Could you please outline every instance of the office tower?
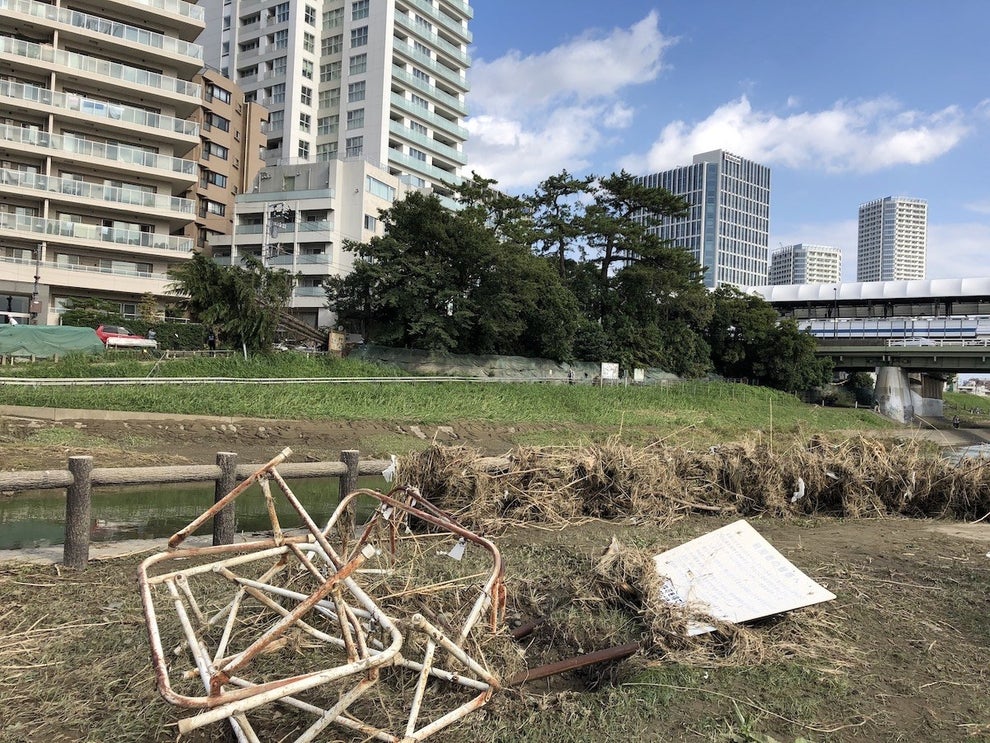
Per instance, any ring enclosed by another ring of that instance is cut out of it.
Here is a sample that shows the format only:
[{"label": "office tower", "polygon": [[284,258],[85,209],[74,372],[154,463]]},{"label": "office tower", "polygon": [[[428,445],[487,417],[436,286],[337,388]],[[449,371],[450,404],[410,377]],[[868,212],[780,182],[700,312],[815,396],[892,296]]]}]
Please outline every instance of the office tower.
[{"label": "office tower", "polygon": [[458,182],[457,169],[464,164],[466,72],[471,62],[466,50],[472,38],[467,26],[474,12],[464,0],[205,0],[208,21],[203,40],[210,64],[226,73],[246,91],[248,99],[263,104],[270,112],[267,158],[268,165],[361,158],[416,187],[431,186],[443,192],[449,183]]},{"label": "office tower", "polygon": [[841,251],[834,247],[801,243],[782,247],[772,253],[770,257],[769,285],[838,283],[841,277]]},{"label": "office tower", "polygon": [[18,322],[54,324],[74,297],[93,297],[111,301],[122,314],[135,314],[143,295],[153,295],[160,306],[176,299],[167,293],[169,268],[192,256],[197,210],[193,194],[204,175],[195,160],[201,131],[194,119],[202,104],[201,87],[192,80],[203,67],[202,48],[194,41],[206,26],[203,9],[183,0],[75,0],[70,8],[29,0],[4,1],[0,29],[0,309],[10,308]]},{"label": "office tower", "polygon": [[764,285],[767,279],[770,190],[770,171],[768,167],[721,150],[694,155],[693,164],[641,177],[640,182],[652,187],[661,187],[685,199],[690,204],[689,215],[682,219],[665,219],[652,230],[673,244],[691,251],[698,263],[707,268],[704,279],[705,285],[711,288],[724,284],[739,286]]},{"label": "office tower", "polygon": [[926,278],[927,232],[927,202],[920,199],[900,197],[887,197],[862,204],[859,208],[857,264],[857,281],[880,281],[922,279]]}]

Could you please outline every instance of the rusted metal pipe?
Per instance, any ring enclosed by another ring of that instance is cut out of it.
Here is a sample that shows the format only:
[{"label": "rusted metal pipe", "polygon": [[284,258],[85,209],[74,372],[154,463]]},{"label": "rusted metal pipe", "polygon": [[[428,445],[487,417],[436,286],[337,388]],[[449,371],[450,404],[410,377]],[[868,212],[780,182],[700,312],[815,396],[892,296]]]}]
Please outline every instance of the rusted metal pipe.
[{"label": "rusted metal pipe", "polygon": [[621,660],[634,654],[640,649],[640,645],[637,641],[627,644],[597,651],[541,666],[518,673],[505,682],[505,686],[510,687],[596,664],[610,661]]}]

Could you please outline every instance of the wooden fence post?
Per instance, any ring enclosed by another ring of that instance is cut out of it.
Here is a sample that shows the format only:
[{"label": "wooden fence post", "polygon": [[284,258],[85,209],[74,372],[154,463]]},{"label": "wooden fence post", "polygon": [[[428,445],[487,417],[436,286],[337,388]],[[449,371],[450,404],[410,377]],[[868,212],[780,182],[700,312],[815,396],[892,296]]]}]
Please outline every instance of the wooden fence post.
[{"label": "wooden fence post", "polygon": [[63,550],[63,563],[68,567],[81,569],[86,568],[89,558],[91,497],[91,474],[94,459],[90,456],[71,456],[68,460],[68,468],[73,477],[73,482],[67,489],[65,535]]},{"label": "wooden fence post", "polygon": [[347,466],[347,472],[339,477],[339,486],[338,499],[341,500],[349,494],[358,488],[358,470],[360,458],[360,454],[359,450],[341,450],[340,460]]},{"label": "wooden fence post", "polygon": [[[215,482],[215,504],[237,486],[236,472],[237,460],[237,454],[232,452],[218,452],[216,456],[216,462],[221,471]],[[234,544],[235,530],[235,505],[233,501],[217,513],[213,520],[213,546]]]}]

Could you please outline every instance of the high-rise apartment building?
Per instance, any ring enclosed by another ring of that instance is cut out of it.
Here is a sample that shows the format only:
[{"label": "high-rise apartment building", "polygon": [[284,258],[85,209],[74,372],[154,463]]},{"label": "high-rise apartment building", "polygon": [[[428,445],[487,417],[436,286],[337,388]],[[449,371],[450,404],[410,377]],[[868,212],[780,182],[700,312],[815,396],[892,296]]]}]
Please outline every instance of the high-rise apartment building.
[{"label": "high-rise apartment building", "polygon": [[919,199],[900,197],[886,197],[863,204],[859,208],[857,264],[857,281],[882,281],[922,279],[926,278],[927,237],[927,201]]},{"label": "high-rise apartment building", "polygon": [[467,0],[204,0],[208,27],[202,39],[208,63],[227,74],[246,91],[247,96],[270,110],[268,150],[265,157],[269,165],[361,158],[416,187],[431,186],[442,191],[458,178],[457,169],[464,164],[466,72],[471,62],[466,49],[472,38],[467,25],[473,14]]},{"label": "high-rise apartment building", "polygon": [[770,171],[768,167],[721,150],[694,155],[692,164],[642,177],[641,182],[652,187],[661,187],[685,199],[690,205],[689,215],[683,219],[666,219],[653,229],[659,236],[691,252],[699,264],[707,268],[704,279],[705,285],[712,288],[725,284],[740,286],[762,285],[767,281],[768,263],[770,189]]},{"label": "high-rise apartment building", "polygon": [[27,0],[4,0],[0,21],[0,297],[41,324],[56,323],[58,312],[72,296],[96,296],[120,302],[122,309],[134,311],[143,293],[164,297],[169,267],[190,256],[194,241],[182,233],[195,219],[195,202],[185,195],[200,179],[196,163],[187,156],[200,143],[198,126],[187,119],[200,107],[200,87],[191,81],[203,65],[202,49],[195,42],[205,25],[203,9],[183,1],[79,0],[59,5]]},{"label": "high-rise apartment building", "polygon": [[782,247],[771,253],[768,284],[773,285],[839,283],[841,276],[841,251],[835,247],[800,243]]}]

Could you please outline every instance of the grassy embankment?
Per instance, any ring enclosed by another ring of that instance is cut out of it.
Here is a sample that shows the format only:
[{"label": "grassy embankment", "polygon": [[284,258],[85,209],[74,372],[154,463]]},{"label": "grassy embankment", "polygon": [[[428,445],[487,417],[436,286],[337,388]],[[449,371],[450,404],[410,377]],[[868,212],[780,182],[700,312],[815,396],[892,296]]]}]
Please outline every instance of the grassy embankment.
[{"label": "grassy embankment", "polygon": [[[546,426],[549,430],[526,443],[543,444],[577,443],[574,438],[616,436],[633,445],[676,434],[697,442],[739,439],[757,431],[776,436],[801,435],[832,431],[889,429],[889,423],[869,410],[816,407],[799,402],[794,396],[763,388],[716,382],[688,382],[664,386],[595,387],[525,383],[397,382],[254,385],[231,383],[181,386],[13,387],[4,388],[4,402],[13,405],[310,420],[378,420],[431,425],[474,421],[494,424]],[[154,377],[296,378],[397,376],[398,371],[360,362],[283,354],[270,358],[245,360],[237,358],[169,360],[154,367]],[[13,374],[38,377],[148,377],[152,364],[135,360],[98,362],[70,359],[59,363],[14,367]]]}]

